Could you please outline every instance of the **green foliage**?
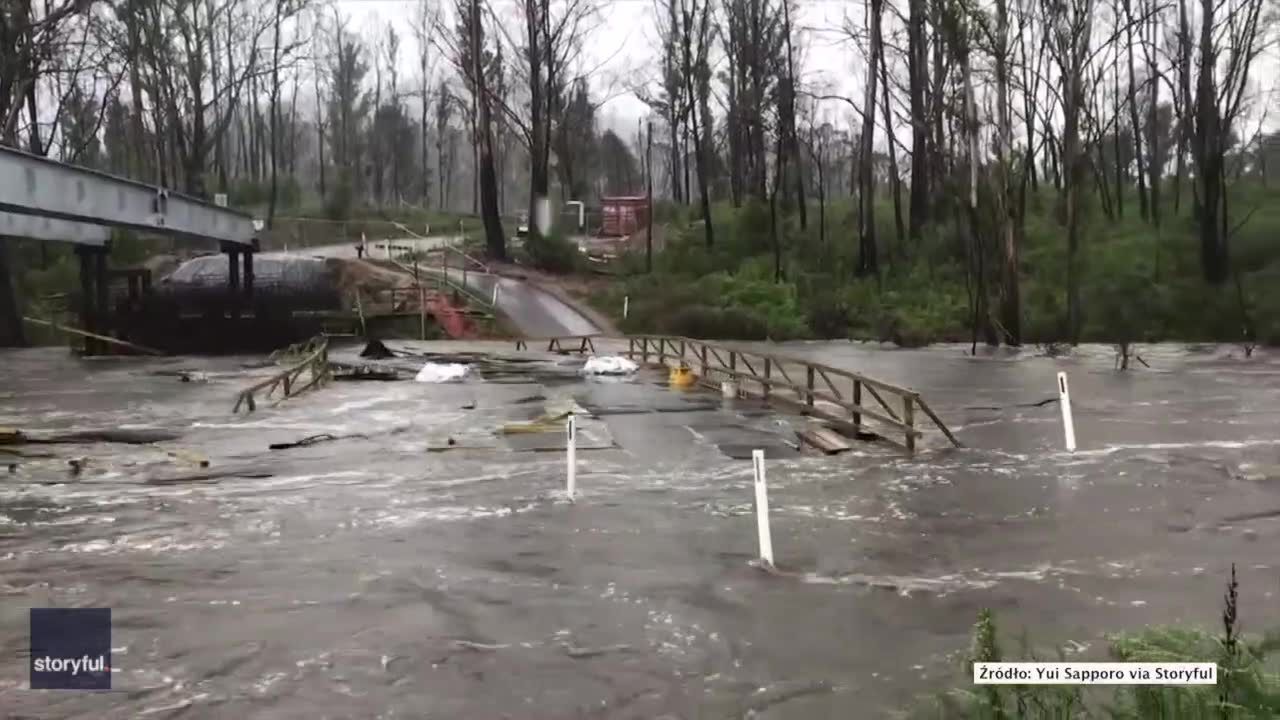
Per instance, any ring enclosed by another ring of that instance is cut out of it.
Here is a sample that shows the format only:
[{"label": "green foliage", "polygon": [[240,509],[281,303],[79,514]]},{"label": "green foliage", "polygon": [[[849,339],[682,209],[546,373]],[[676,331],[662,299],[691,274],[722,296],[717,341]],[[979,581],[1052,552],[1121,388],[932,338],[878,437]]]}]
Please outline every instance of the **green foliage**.
[{"label": "green foliage", "polygon": [[[736,307],[764,321],[769,337],[851,337],[895,342],[905,346],[971,339],[977,283],[972,271],[968,223],[947,200],[956,189],[944,190],[935,208],[939,214],[918,239],[897,238],[889,197],[881,198],[875,208],[881,276],[857,276],[857,209],[848,197],[827,203],[823,233],[815,205],[810,205],[807,228],[799,229],[797,213],[773,215],[767,203],[749,201],[737,209],[723,203],[712,206],[715,246],[707,249],[697,209],[659,204],[654,215],[662,223],[666,247],[654,255],[654,281],[670,301],[652,313],[633,313],[629,325],[636,331],[660,331],[659,318],[669,318],[682,305],[698,305],[699,326],[736,322],[709,311]],[[1136,194],[1125,199],[1125,216],[1111,219],[1096,194],[1084,194],[1081,211],[1081,236],[1075,266],[1082,316],[1081,341],[1123,344],[1169,340],[1240,342],[1251,336],[1260,343],[1280,344],[1280,252],[1273,240],[1280,232],[1280,206],[1276,191],[1243,182],[1231,187],[1232,257],[1241,285],[1209,286],[1201,278],[1198,241],[1187,197],[1176,215],[1166,192],[1160,228],[1139,218]],[[1024,343],[1047,343],[1067,340],[1067,248],[1061,203],[1051,186],[1028,196],[1028,213],[1020,246],[1021,323]],[[1001,249],[995,216],[980,209],[978,223],[983,239],[987,299],[991,323],[1000,321]],[[767,300],[754,289],[715,296],[727,276],[735,283],[757,283],[790,289]],[[632,285],[645,268],[643,252],[629,254],[616,266]],[[776,222],[782,256],[775,259],[773,228]],[[989,206],[992,199],[980,193],[980,207]],[[779,260],[782,281],[774,281]]]},{"label": "green foliage", "polygon": [[648,331],[712,339],[768,339],[781,340],[806,337],[810,334],[794,286],[752,276],[749,272],[735,275],[717,271],[690,283],[685,278],[660,275],[631,277],[605,294],[593,298],[594,304],[619,316],[624,296],[630,296],[630,314],[619,323],[624,332],[635,333]]},{"label": "green foliage", "polygon": [[[1280,631],[1260,637],[1239,637],[1235,631],[1236,599],[1234,575],[1224,598],[1224,628],[1221,634],[1185,627],[1157,626],[1109,637],[1109,658],[1116,662],[1217,662],[1219,682],[1215,685],[1162,686],[1158,685],[1122,685],[1109,692],[1101,686],[1031,685],[973,685],[973,663],[1002,661],[995,620],[989,609],[980,612],[964,667],[966,680],[958,687],[941,693],[910,712],[913,717],[964,720],[1070,720],[1089,718],[1110,718],[1114,720],[1145,720],[1155,718],[1174,720],[1218,720],[1222,718],[1249,720],[1280,717],[1280,679],[1273,657],[1280,648]],[[1018,660],[1041,662],[1024,638]],[[1059,649],[1056,662],[1066,661],[1065,654]]]}]

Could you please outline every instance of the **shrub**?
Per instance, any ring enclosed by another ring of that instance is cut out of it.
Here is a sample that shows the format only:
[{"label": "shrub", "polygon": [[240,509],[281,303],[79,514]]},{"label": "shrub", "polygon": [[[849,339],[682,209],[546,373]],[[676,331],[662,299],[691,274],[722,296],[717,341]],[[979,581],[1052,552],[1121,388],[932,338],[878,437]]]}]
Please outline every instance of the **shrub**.
[{"label": "shrub", "polygon": [[576,269],[581,261],[581,255],[578,248],[574,243],[555,234],[531,235],[523,243],[524,251],[534,267],[556,273],[568,273]]},{"label": "shrub", "polygon": [[[1102,687],[1039,685],[972,685],[972,663],[1006,660],[999,646],[995,621],[989,610],[982,611],[974,628],[971,649],[964,661],[966,679],[961,686],[936,696],[926,706],[914,708],[913,716],[954,718],[958,720],[1001,719],[1036,720],[1108,717],[1114,720],[1146,720],[1150,718],[1179,718],[1211,720],[1222,718],[1274,718],[1280,716],[1280,680],[1267,663],[1280,646],[1280,634],[1270,633],[1260,638],[1238,636],[1235,566],[1224,598],[1223,629],[1221,635],[1193,628],[1155,627],[1109,637],[1109,656],[1114,662],[1216,662],[1219,667],[1217,685],[1164,686],[1124,685],[1106,691]],[[1018,661],[1042,661],[1023,639]],[[1065,654],[1059,649],[1056,661],[1065,661]]]},{"label": "shrub", "polygon": [[677,310],[659,322],[659,333],[706,339],[761,340],[768,339],[769,333],[768,326],[764,319],[750,310],[738,307],[724,308],[716,308],[703,305],[689,305]]}]

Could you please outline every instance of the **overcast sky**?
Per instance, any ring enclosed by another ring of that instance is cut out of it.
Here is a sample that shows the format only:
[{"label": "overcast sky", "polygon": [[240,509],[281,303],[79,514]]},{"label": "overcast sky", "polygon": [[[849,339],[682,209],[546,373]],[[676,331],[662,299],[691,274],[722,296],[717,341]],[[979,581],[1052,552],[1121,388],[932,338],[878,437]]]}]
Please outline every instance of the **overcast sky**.
[{"label": "overcast sky", "polygon": [[[607,100],[598,113],[598,122],[631,140],[638,120],[648,115],[648,109],[630,89],[638,84],[656,80],[659,55],[653,0],[600,0],[595,30],[588,36],[582,64],[586,70],[597,70],[592,75],[593,96]],[[860,82],[862,62],[860,53],[839,30],[846,15],[861,26],[863,3],[852,0],[803,0],[793,23],[799,28],[803,78],[808,85],[828,85],[830,91],[843,94],[854,93]],[[417,12],[418,0],[338,0],[337,7],[366,38],[383,29],[389,21],[396,24],[402,38],[402,67],[406,77],[416,75],[416,42],[407,29]],[[827,103],[824,109],[833,123],[844,124],[850,111],[842,103]],[[489,0],[499,15],[517,10],[516,0]],[[452,1],[445,0],[446,9],[452,11]]]},{"label": "overcast sky", "polygon": [[[638,120],[649,115],[649,109],[630,89],[647,82],[656,89],[659,56],[654,0],[595,0],[599,9],[594,30],[588,35],[581,70],[590,70],[594,99],[607,99],[596,115],[599,127],[613,129],[628,141],[634,141]],[[864,26],[865,3],[860,0],[797,0],[798,9],[792,19],[797,32],[801,86],[817,92],[853,98],[860,107],[865,62],[860,49],[843,29],[847,25],[859,30]],[[418,0],[336,0],[338,8],[366,38],[385,31],[387,22],[396,23],[402,37],[402,70],[404,78],[417,75],[415,41],[409,28],[420,4]],[[1256,101],[1241,123],[1242,136],[1251,137],[1261,119],[1263,129],[1280,128],[1280,112],[1270,112],[1280,94],[1280,65],[1274,45],[1254,63],[1249,85]],[[855,120],[850,106],[840,101],[826,101],[820,104],[817,115],[820,122],[831,122],[839,128],[849,128]],[[512,37],[518,39],[518,0],[488,0],[499,16],[513,14]],[[889,73],[896,78],[905,78],[906,70],[899,52],[888,50]],[[884,18],[886,42],[894,44],[900,22],[888,8]],[[1100,2],[1097,26],[1105,36],[1111,27],[1110,4]],[[910,143],[908,127],[900,120],[894,124],[899,143]],[[887,143],[878,117],[875,144]],[[445,11],[452,14],[454,0],[442,0]],[[723,111],[713,99],[712,112],[720,117]],[[722,59],[713,53],[712,62],[718,71]],[[985,107],[984,90],[979,86],[979,105]],[[446,63],[437,63],[437,72],[448,68]],[[1165,103],[1169,98],[1167,88],[1162,93]]]}]

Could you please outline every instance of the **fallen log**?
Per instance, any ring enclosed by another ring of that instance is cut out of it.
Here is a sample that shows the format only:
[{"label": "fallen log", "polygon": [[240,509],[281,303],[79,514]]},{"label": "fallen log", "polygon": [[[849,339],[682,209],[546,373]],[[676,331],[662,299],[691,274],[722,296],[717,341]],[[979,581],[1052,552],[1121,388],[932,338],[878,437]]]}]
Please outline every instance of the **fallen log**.
[{"label": "fallen log", "polygon": [[23,317],[23,321],[49,327],[56,330],[73,334],[128,348],[146,354],[158,356],[165,356],[165,352],[108,336],[101,335],[71,327],[59,325],[52,322],[35,318]]},{"label": "fallen log", "polygon": [[271,450],[278,450],[305,447],[323,442],[333,441],[346,438],[355,437],[367,437],[362,435],[337,436],[327,433],[305,437],[297,441],[276,443],[269,444],[268,448]]},{"label": "fallen log", "polygon": [[39,432],[32,434],[14,429],[0,429],[0,444],[14,445],[19,444],[72,444],[113,443],[138,445],[175,440],[181,438],[181,434],[166,430],[146,429],[109,429],[105,429],[64,432]]},{"label": "fallen log", "polygon": [[231,477],[251,479],[260,479],[274,477],[273,473],[261,471],[237,470],[222,470],[206,473],[161,477],[151,477],[144,480],[142,484],[157,486],[163,486],[190,483],[200,483],[209,482]]},{"label": "fallen log", "polygon": [[350,367],[334,366],[339,368],[333,375],[334,381],[395,381],[401,379],[400,375],[395,369],[383,369],[364,366],[356,367]]},{"label": "fallen log", "polygon": [[1009,408],[1025,408],[1042,407],[1059,401],[1059,397],[1051,397],[1036,402],[1024,403],[1020,403],[1007,406],[966,406],[962,409],[969,410],[1003,410]]},{"label": "fallen log", "polygon": [[386,347],[381,340],[375,339],[368,342],[360,354],[360,357],[374,359],[385,359],[395,357],[395,353]]}]

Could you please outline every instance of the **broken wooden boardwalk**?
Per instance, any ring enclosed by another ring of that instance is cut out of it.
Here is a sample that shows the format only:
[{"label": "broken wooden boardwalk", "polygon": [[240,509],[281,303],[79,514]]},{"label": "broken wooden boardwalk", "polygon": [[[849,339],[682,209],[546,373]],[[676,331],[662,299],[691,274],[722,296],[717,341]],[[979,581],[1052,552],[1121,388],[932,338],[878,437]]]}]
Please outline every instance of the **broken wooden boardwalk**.
[{"label": "broken wooden boardwalk", "polygon": [[[323,336],[318,336],[306,342],[290,346],[272,353],[270,359],[277,362],[297,357],[301,360],[270,377],[243,390],[238,394],[233,413],[239,412],[242,406],[250,413],[257,409],[257,394],[261,392],[263,398],[270,398],[278,387],[282,390],[279,401],[295,396],[320,385],[333,378],[328,359],[328,339]],[[305,384],[298,386],[301,375],[309,370],[309,377]]]},{"label": "broken wooden boardwalk", "polygon": [[614,337],[586,335],[517,340],[517,350],[546,341],[546,351],[577,354],[596,353],[596,343],[615,345],[625,342],[627,349],[618,353],[646,365],[666,367],[688,367],[698,374],[698,384],[718,390],[722,379],[736,382],[738,394],[758,397],[767,402],[823,419],[856,435],[870,431],[911,455],[916,451],[917,441],[923,434],[917,426],[916,410],[920,411],[956,448],[962,445],[923,398],[916,391],[845,370],[797,358],[683,337],[648,335]]}]

